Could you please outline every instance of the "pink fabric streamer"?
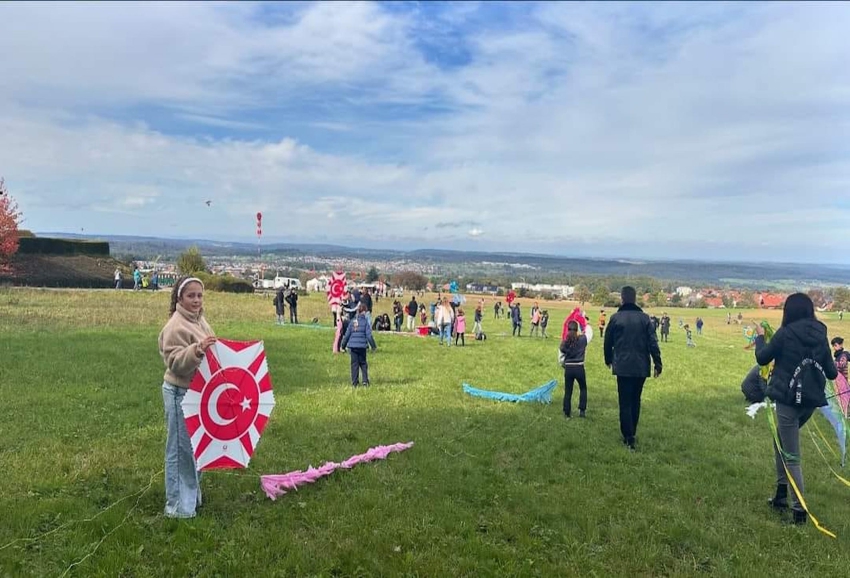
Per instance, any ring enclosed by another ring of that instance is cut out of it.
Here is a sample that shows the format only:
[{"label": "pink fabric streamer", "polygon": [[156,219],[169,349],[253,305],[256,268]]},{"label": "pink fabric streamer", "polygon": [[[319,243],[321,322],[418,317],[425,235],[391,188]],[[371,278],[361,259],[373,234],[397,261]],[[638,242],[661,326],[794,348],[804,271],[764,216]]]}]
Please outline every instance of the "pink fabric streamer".
[{"label": "pink fabric streamer", "polygon": [[370,448],[366,453],[353,456],[341,463],[327,462],[318,468],[311,467],[304,471],[295,471],[278,475],[261,475],[261,487],[268,497],[273,500],[300,486],[312,483],[332,473],[338,468],[349,469],[358,464],[385,459],[391,452],[400,452],[408,449],[413,446],[414,442],[408,442]]},{"label": "pink fabric streamer", "polygon": [[842,373],[839,372],[836,379],[834,381],[839,403],[845,418],[848,418],[848,406],[850,406],[850,386],[847,380]]},{"label": "pink fabric streamer", "polygon": [[342,323],[341,315],[342,313],[340,308],[340,311],[337,315],[337,322],[335,332],[334,342],[332,348],[334,354],[339,353],[339,344],[341,335]]}]

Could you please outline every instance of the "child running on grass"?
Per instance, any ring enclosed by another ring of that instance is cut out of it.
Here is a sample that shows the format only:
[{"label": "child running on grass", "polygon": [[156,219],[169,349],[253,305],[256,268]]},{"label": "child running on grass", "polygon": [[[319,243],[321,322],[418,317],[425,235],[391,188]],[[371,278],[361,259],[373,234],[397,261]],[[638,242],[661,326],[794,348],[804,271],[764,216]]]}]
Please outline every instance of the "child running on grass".
[{"label": "child running on grass", "polygon": [[686,343],[687,347],[695,347],[695,344],[692,338],[692,332],[688,324],[685,324],[684,327],[683,327],[686,333]]}]

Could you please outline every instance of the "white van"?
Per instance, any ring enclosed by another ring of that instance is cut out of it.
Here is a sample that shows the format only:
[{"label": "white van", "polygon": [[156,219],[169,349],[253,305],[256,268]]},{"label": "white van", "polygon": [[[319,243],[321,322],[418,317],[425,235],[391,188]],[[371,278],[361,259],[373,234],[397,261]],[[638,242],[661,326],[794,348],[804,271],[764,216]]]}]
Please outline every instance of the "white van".
[{"label": "white van", "polygon": [[285,288],[294,288],[297,290],[301,290],[302,288],[300,280],[296,278],[292,278],[276,276],[274,279],[274,289]]}]

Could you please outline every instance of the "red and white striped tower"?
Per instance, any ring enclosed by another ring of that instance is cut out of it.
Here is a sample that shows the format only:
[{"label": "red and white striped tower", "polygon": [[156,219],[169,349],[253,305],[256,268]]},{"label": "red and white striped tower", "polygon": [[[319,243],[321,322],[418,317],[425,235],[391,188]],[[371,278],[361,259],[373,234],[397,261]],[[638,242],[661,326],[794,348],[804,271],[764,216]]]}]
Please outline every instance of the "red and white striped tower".
[{"label": "red and white striped tower", "polygon": [[262,213],[258,212],[256,215],[257,237],[258,239],[258,258],[260,255],[260,244],[262,233]]}]

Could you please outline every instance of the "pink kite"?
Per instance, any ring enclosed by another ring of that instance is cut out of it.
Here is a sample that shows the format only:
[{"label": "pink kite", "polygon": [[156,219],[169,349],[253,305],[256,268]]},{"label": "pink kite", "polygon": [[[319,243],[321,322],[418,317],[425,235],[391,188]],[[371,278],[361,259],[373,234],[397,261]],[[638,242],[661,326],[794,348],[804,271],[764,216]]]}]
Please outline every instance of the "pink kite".
[{"label": "pink kite", "polygon": [[564,341],[567,335],[569,322],[573,321],[577,322],[581,331],[584,332],[586,328],[587,324],[587,320],[581,312],[580,308],[576,307],[565,320],[563,326],[561,340]]},{"label": "pink kite", "polygon": [[275,403],[263,341],[244,342],[219,339],[206,353],[186,392],[181,405],[198,470],[246,468],[268,421]]},{"label": "pink kite", "polygon": [[332,277],[328,287],[327,296],[328,303],[331,307],[338,306],[342,303],[342,299],[346,288],[346,275],[344,271],[332,272]]},{"label": "pink kite", "polygon": [[511,290],[506,296],[506,301],[508,305],[511,305],[516,298],[516,296],[517,296],[515,291]]},{"label": "pink kite", "polygon": [[332,473],[338,468],[349,469],[358,464],[384,459],[392,452],[400,452],[408,449],[413,446],[414,442],[408,442],[370,448],[366,453],[353,456],[341,463],[327,462],[318,468],[309,467],[307,471],[295,471],[280,475],[261,475],[261,487],[268,497],[273,500],[300,486],[315,482],[319,479]]}]

